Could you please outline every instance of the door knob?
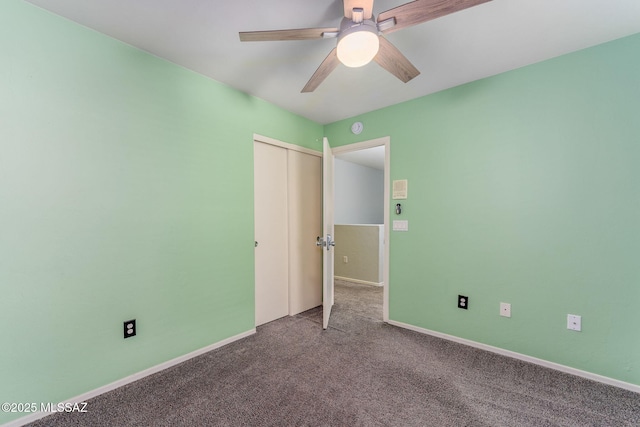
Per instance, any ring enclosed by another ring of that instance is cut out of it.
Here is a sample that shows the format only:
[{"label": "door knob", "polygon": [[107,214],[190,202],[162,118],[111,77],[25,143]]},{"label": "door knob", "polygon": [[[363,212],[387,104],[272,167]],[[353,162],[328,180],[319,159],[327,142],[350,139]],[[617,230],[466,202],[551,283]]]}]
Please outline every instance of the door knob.
[{"label": "door knob", "polygon": [[330,250],[330,247],[333,246],[335,247],[335,242],[332,237],[332,236],[328,234],[326,238],[326,242],[325,247],[326,245],[327,250]]}]

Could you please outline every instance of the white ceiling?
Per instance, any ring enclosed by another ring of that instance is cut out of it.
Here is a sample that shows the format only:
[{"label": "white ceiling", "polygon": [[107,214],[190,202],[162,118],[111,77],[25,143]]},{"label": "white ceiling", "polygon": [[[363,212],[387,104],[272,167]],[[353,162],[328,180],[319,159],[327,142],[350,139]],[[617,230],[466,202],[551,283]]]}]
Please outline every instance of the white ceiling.
[{"label": "white ceiling", "polygon": [[[587,47],[640,32],[640,0],[496,0],[441,18],[390,34],[386,37],[423,73],[406,85],[373,62],[356,70],[341,65],[311,94],[300,94],[301,89],[336,43],[335,39],[302,41],[262,42],[240,43],[238,31],[338,26],[343,12],[341,0],[37,0],[27,0],[32,3],[117,39],[320,123],[325,124],[381,108]],[[375,0],[374,15],[402,4],[407,0]]]}]

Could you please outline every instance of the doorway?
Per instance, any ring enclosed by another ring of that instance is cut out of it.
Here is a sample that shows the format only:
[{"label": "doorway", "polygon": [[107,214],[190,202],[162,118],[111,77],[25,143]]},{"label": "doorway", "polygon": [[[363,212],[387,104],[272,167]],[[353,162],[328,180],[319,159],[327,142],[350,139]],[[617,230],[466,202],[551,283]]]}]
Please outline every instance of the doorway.
[{"label": "doorway", "polygon": [[[356,209],[355,205],[351,208],[347,207],[347,211],[343,217],[348,222],[358,224],[350,224],[343,230],[351,235],[342,245],[338,238],[340,230],[336,229],[336,271],[345,271],[347,275],[356,276],[354,283],[361,286],[381,286],[383,295],[382,308],[382,320],[388,322],[389,282],[389,228],[390,224],[389,211],[390,187],[390,137],[384,137],[379,139],[371,140],[333,148],[332,153],[336,160],[352,162],[357,161],[363,166],[370,168],[370,171],[363,170],[360,179],[368,173],[375,179],[376,171],[380,173],[382,186],[380,200],[356,201],[357,206],[366,205],[369,210],[378,210],[382,212],[362,212],[361,216],[350,216],[350,210]],[[350,250],[344,247],[360,240],[365,239],[354,252],[356,259],[350,259],[348,254],[339,251],[341,247],[347,251]],[[347,184],[339,180],[351,178],[342,178],[336,172],[336,196],[338,192],[338,188]],[[339,226],[341,216],[336,214],[336,227]],[[337,197],[335,211],[340,212],[339,201]],[[345,278],[336,273],[338,281]],[[368,260],[364,263],[360,262],[364,257]],[[370,198],[379,197],[371,193]],[[352,260],[359,264],[354,266]],[[349,267],[342,270],[339,267]],[[339,292],[337,297],[339,302]]]}]

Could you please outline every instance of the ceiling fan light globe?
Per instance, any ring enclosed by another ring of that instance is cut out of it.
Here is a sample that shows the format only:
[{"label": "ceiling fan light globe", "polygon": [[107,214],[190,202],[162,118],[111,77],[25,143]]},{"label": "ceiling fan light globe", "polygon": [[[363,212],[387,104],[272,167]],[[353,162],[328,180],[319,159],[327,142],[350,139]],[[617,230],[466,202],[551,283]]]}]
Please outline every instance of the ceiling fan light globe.
[{"label": "ceiling fan light globe", "polygon": [[337,47],[337,55],[339,60],[345,65],[349,67],[360,67],[365,65],[371,61],[377,54],[379,47],[379,39],[376,34],[366,31],[361,31],[349,34],[340,40]]},{"label": "ceiling fan light globe", "polygon": [[355,25],[350,21],[345,20],[341,26],[340,33],[337,44],[337,57],[345,66],[352,67],[360,67],[366,65],[375,57],[378,52],[380,43],[377,28],[374,22],[370,20],[366,20],[360,24]]}]

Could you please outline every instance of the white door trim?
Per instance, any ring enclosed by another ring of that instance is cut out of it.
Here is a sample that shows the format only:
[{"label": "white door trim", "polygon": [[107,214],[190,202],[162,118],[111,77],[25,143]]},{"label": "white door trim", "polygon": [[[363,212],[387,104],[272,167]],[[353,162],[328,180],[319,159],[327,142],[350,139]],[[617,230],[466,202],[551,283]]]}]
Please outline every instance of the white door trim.
[{"label": "white door trim", "polygon": [[255,141],[273,145],[287,149],[313,155],[318,157],[322,157],[323,155],[321,151],[314,150],[278,140],[273,138],[253,133],[253,140]]},{"label": "white door trim", "polygon": [[355,143],[332,148],[333,156],[349,152],[356,151],[381,146],[385,146],[384,177],[384,245],[383,264],[384,268],[383,277],[383,322],[389,322],[389,261],[390,247],[389,243],[390,237],[390,179],[391,175],[390,166],[390,136]]}]

